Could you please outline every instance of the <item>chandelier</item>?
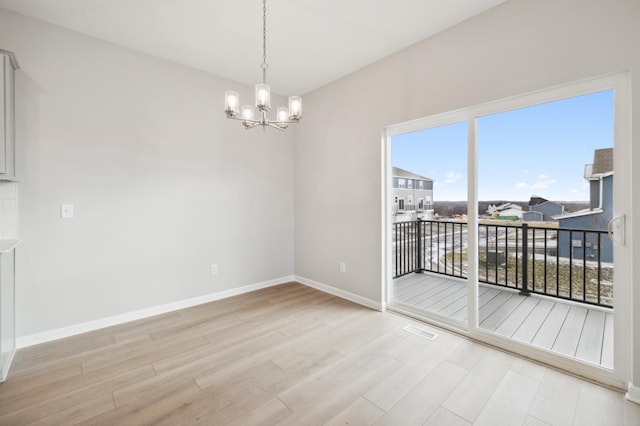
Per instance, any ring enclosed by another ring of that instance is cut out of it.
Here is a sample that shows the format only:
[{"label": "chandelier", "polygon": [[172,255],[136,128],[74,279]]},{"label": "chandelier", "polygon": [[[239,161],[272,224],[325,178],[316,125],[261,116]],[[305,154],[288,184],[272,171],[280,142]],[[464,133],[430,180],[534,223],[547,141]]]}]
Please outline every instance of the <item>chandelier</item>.
[{"label": "chandelier", "polygon": [[244,105],[239,109],[240,102],[239,95],[236,91],[225,91],[225,111],[226,117],[230,119],[241,120],[246,130],[258,126],[262,126],[264,131],[267,127],[271,127],[281,130],[286,129],[290,123],[298,123],[302,117],[302,105],[301,98],[297,96],[291,96],[288,100],[288,107],[277,107],[276,120],[268,120],[267,113],[270,109],[270,88],[266,83],[266,74],[268,67],[266,60],[266,0],[263,0],[263,54],[261,67],[262,71],[262,84],[255,85],[255,107],[251,105]]}]

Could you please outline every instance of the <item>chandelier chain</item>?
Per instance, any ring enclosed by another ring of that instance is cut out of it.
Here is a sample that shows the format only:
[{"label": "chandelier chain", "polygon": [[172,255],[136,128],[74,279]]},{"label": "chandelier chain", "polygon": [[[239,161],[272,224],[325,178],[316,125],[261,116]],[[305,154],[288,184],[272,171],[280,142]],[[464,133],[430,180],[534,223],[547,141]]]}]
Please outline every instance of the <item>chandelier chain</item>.
[{"label": "chandelier chain", "polygon": [[267,63],[266,62],[266,0],[263,0],[263,61],[262,65],[263,75],[263,84],[266,84],[266,71],[268,67]]}]

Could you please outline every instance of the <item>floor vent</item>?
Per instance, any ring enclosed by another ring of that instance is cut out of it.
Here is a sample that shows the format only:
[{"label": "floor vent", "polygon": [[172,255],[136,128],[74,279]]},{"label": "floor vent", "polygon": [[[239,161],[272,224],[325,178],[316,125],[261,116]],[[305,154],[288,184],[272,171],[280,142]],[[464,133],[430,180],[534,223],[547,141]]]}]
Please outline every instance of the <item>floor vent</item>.
[{"label": "floor vent", "polygon": [[411,324],[409,324],[402,328],[409,332],[425,338],[430,340],[434,340],[439,336],[436,334],[431,332]]}]

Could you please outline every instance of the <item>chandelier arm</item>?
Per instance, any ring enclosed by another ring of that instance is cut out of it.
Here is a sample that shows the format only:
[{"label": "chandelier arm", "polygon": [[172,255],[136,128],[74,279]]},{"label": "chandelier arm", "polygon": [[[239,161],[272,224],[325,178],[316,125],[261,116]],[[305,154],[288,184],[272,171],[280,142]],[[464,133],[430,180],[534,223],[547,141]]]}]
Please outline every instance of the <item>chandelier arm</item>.
[{"label": "chandelier arm", "polygon": [[272,122],[269,122],[262,126],[266,126],[274,128],[280,131],[284,132],[285,129],[278,126]]},{"label": "chandelier arm", "polygon": [[[262,124],[262,120],[250,119],[246,119],[239,116],[227,116],[228,119],[253,123]],[[279,124],[298,124],[299,122],[300,121],[290,120],[268,120],[267,119],[268,123]]]},{"label": "chandelier arm", "polygon": [[245,121],[244,120],[243,125],[245,128],[245,130],[248,130],[253,128],[261,124],[260,122],[252,121]]},{"label": "chandelier arm", "polygon": [[252,119],[247,119],[237,116],[227,116],[228,119],[236,120],[240,121],[249,122],[254,122],[259,123],[259,121]]}]

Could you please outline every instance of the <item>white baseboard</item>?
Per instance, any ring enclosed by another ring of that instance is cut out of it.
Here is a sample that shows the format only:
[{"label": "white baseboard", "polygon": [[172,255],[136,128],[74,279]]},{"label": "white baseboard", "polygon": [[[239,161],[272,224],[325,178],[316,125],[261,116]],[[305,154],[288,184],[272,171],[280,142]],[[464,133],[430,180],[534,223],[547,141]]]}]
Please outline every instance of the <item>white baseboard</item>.
[{"label": "white baseboard", "polygon": [[293,275],[253,284],[170,303],[151,307],[127,313],[51,330],[47,331],[19,337],[15,340],[17,348],[22,348],[59,339],[112,326],[149,317],[199,305],[222,299],[289,282],[295,281],[295,277]]},{"label": "white baseboard", "polygon": [[628,387],[628,391],[625,396],[626,399],[637,404],[640,404],[640,387],[635,386],[630,382]]},{"label": "white baseboard", "polygon": [[329,285],[325,284],[300,276],[295,276],[295,281],[316,289],[356,303],[378,311],[384,311],[386,308],[386,303],[375,301],[355,294]]}]

